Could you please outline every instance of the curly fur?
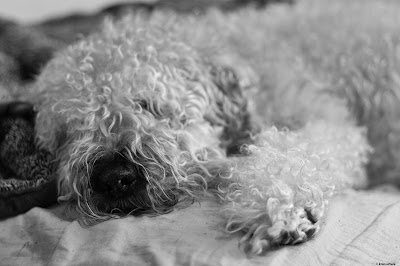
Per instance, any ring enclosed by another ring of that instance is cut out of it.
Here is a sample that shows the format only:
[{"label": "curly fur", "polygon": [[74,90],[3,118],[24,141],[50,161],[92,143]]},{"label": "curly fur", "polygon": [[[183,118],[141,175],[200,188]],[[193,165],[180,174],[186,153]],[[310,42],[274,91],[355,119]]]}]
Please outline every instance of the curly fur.
[{"label": "curly fur", "polygon": [[319,230],[313,224],[322,218],[330,198],[336,193],[348,187],[366,184],[365,165],[370,148],[365,138],[365,130],[351,126],[347,124],[343,125],[327,123],[322,121],[314,121],[309,123],[299,131],[279,130],[275,127],[263,131],[257,138],[254,145],[243,146],[243,151],[247,156],[240,159],[233,173],[233,177],[236,181],[223,188],[219,188],[224,201],[229,203],[224,211],[228,218],[227,230],[231,232],[242,231],[249,231],[253,235],[248,244],[245,240],[249,240],[247,235],[243,240],[243,249],[252,254],[258,254],[275,243],[296,243],[305,241],[310,237],[308,230]]},{"label": "curly fur", "polygon": [[[60,178],[60,199],[76,201],[76,212],[83,214],[87,223],[109,218],[114,211],[127,212],[150,209],[160,212],[169,210],[183,194],[191,196],[196,187],[204,188],[217,162],[212,160],[225,157],[222,146],[229,144],[220,143],[219,136],[229,121],[235,121],[240,110],[213,81],[216,77],[210,73],[212,66],[204,63],[194,50],[182,42],[175,40],[168,28],[154,27],[126,27],[136,22],[130,21],[116,25],[108,23],[103,31],[69,48],[52,61],[43,72],[36,85],[37,125],[37,135],[40,146],[55,154],[59,163],[58,174]],[[136,193],[127,199],[108,202],[90,189],[90,178],[95,162],[117,154],[139,166],[148,183],[144,191]]]},{"label": "curly fur", "polygon": [[[57,156],[60,199],[70,201],[70,210],[86,224],[90,224],[126,214],[152,211],[163,213],[172,210],[177,203],[185,203],[203,189],[213,188],[222,200],[229,232],[245,232],[239,246],[248,254],[259,254],[271,245],[300,243],[307,240],[316,232],[329,200],[334,194],[352,186],[362,186],[366,184],[364,167],[371,149],[366,139],[367,132],[364,127],[358,125],[341,90],[335,91],[329,88],[307,67],[290,43],[283,43],[287,52],[280,58],[275,58],[268,45],[280,39],[270,35],[272,20],[265,17],[264,11],[248,10],[228,15],[210,11],[204,17],[179,16],[166,12],[157,12],[149,16],[129,16],[122,21],[105,23],[103,29],[60,53],[45,68],[28,99],[34,102],[37,109],[37,138],[41,147]],[[125,198],[111,199],[93,190],[90,177],[96,170],[94,164],[120,157],[137,166],[136,170],[145,176],[145,184]],[[241,148],[240,156],[226,156],[236,153]],[[292,69],[280,66],[293,65]]]}]

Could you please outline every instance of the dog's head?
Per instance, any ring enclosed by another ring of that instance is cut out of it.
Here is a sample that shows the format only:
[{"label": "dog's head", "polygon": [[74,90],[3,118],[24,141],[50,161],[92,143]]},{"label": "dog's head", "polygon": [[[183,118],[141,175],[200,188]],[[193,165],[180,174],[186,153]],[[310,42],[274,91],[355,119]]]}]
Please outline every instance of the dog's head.
[{"label": "dog's head", "polygon": [[180,200],[191,195],[196,188],[204,188],[209,177],[216,174],[222,166],[220,162],[211,160],[222,156],[219,140],[224,116],[234,116],[230,111],[228,100],[219,101],[215,99],[223,97],[224,92],[218,89],[210,69],[192,49],[178,41],[159,28],[128,30],[109,25],[103,32],[91,36],[60,54],[49,63],[36,84],[37,128],[37,137],[40,144],[55,154],[59,165],[58,170],[60,199],[72,202],[72,208],[88,223],[100,221],[115,214],[147,211],[166,212]]}]

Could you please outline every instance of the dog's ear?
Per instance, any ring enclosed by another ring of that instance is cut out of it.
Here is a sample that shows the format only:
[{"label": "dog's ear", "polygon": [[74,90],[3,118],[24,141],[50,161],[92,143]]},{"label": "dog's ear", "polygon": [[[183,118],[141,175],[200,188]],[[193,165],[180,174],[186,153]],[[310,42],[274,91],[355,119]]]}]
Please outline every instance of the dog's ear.
[{"label": "dog's ear", "polygon": [[223,66],[214,66],[214,65],[210,67],[210,73],[213,81],[217,88],[234,103],[238,103],[243,101],[243,96],[242,89],[240,85],[239,79],[236,73],[232,68]]},{"label": "dog's ear", "polygon": [[[244,144],[248,144],[252,143],[252,136],[260,131],[260,126],[254,120],[248,109],[248,100],[245,95],[246,86],[242,85],[247,83],[241,82],[233,68],[222,66],[211,66],[210,71],[211,77],[213,82],[222,93],[224,96],[218,103],[221,109],[222,118],[225,122],[224,131],[222,137],[227,144],[226,150],[228,155],[235,154],[240,154],[240,147]],[[235,105],[235,108],[225,108],[224,104]],[[224,110],[234,110],[234,113],[228,114]]]}]

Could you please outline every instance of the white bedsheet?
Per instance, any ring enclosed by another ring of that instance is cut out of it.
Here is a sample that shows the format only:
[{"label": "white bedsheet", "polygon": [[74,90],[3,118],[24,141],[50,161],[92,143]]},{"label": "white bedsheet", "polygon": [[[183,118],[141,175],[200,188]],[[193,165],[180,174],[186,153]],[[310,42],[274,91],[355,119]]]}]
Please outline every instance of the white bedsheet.
[{"label": "white bedsheet", "polygon": [[349,192],[333,200],[323,222],[321,231],[307,243],[295,246],[288,246],[269,252],[264,256],[248,258],[237,248],[239,235],[226,235],[223,229],[223,220],[220,216],[218,203],[212,199],[202,199],[185,209],[155,217],[131,217],[115,220],[110,220],[88,228],[81,227],[78,222],[66,219],[63,214],[64,205],[49,209],[35,208],[25,214],[0,222],[0,265],[214,265],[377,265],[377,263],[396,263],[400,266],[400,191],[386,193],[378,191]]}]

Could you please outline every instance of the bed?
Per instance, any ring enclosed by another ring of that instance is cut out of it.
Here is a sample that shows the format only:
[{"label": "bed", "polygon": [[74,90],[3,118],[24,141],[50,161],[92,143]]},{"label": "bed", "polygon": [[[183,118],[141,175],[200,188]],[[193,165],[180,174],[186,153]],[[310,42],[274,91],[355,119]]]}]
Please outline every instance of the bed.
[{"label": "bed", "polygon": [[218,202],[212,198],[207,198],[197,201],[187,208],[164,215],[153,217],[128,217],[109,221],[87,228],[80,226],[77,221],[68,220],[63,214],[64,205],[44,209],[36,207],[26,213],[0,222],[0,249],[1,265],[395,265],[400,263],[400,232],[398,225],[400,218],[400,193],[393,188],[384,190],[362,191],[350,191],[332,200],[329,210],[322,223],[321,231],[311,240],[301,245],[283,247],[268,251],[261,256],[249,258],[238,248],[239,235],[229,235],[225,233]]}]

